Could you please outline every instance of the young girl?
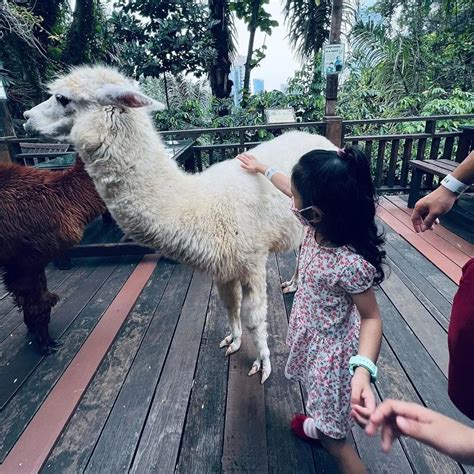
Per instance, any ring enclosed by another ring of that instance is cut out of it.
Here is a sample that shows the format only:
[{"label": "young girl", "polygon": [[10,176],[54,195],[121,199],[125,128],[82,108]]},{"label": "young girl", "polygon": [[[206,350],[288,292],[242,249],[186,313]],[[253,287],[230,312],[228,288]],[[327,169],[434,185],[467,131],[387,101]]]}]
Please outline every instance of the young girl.
[{"label": "young girl", "polygon": [[347,438],[354,417],[362,426],[366,424],[375,407],[375,398],[370,385],[377,377],[376,361],[378,357],[382,334],[382,324],[373,286],[383,280],[382,260],[385,254],[379,247],[384,243],[375,223],[376,200],[368,160],[358,149],[350,147],[339,151],[314,150],[304,155],[295,166],[290,179],[276,169],[260,163],[250,154],[238,155],[242,168],[249,172],[263,174],[281,191],[292,198],[292,211],[307,229],[300,253],[299,264],[300,285],[296,294],[290,319],[287,341],[290,351],[285,371],[287,377],[300,381],[307,391],[307,416],[297,413],[290,422],[294,434],[307,441],[319,442],[334,456],[343,473],[365,473],[365,468]]}]

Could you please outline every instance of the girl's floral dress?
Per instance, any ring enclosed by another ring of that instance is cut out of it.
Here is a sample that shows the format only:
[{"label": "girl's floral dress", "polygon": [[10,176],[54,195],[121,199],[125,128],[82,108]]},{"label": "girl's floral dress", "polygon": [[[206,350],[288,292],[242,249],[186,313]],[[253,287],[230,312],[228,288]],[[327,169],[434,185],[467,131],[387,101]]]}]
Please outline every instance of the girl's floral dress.
[{"label": "girl's floral dress", "polygon": [[360,317],[350,295],[363,292],[372,287],[376,269],[362,257],[346,246],[335,248],[322,247],[316,242],[313,228],[308,228],[301,248],[299,266],[300,283],[296,294],[290,319],[287,341],[290,351],[285,373],[287,377],[301,381],[307,392],[307,410],[309,415],[314,418],[317,428],[326,435],[336,439],[345,438],[352,425],[350,415],[351,377],[349,370],[349,359],[358,352]]}]

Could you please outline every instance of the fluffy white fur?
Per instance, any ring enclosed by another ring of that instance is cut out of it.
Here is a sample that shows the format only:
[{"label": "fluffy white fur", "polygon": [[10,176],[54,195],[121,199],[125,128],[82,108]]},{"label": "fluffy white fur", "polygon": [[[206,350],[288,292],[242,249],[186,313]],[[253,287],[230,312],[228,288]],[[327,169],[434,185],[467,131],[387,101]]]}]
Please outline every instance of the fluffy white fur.
[{"label": "fluffy white fur", "polygon": [[[275,189],[264,177],[250,175],[241,170],[238,161],[232,160],[214,165],[201,174],[187,175],[166,154],[160,137],[155,130],[146,108],[154,102],[139,91],[136,85],[114,70],[98,66],[78,68],[55,81],[50,88],[53,97],[27,112],[27,129],[72,140],[107,207],[125,233],[136,241],[157,248],[162,254],[211,274],[217,283],[220,296],[228,311],[230,334],[220,344],[228,347],[227,354],[235,352],[241,345],[241,319],[251,335],[258,354],[249,375],[262,370],[262,384],[271,372],[266,325],[267,306],[266,287],[266,262],[269,252],[287,251],[299,247],[303,229],[289,209],[289,199]],[[251,152],[261,161],[277,167],[288,175],[301,155],[313,149],[337,149],[325,137],[301,132],[291,132],[256,147]],[[64,107],[54,95],[59,93],[71,101]]]}]

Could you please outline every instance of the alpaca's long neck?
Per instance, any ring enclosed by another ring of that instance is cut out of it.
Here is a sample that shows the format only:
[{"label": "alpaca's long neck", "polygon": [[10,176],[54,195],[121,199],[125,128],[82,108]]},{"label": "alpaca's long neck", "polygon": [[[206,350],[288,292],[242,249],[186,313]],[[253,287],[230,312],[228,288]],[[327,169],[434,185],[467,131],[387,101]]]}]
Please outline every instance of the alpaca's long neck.
[{"label": "alpaca's long neck", "polygon": [[197,214],[189,211],[200,201],[207,191],[200,187],[198,178],[188,175],[179,169],[176,163],[166,155],[164,147],[149,118],[143,111],[133,111],[120,113],[104,111],[102,127],[97,127],[98,119],[90,120],[89,130],[78,130],[75,135],[79,138],[75,143],[85,160],[87,169],[94,181],[109,210],[127,235],[135,240],[161,249],[165,254],[189,261],[190,257],[187,253],[189,237],[195,235],[198,239],[207,241],[210,237],[205,227],[192,229]]}]

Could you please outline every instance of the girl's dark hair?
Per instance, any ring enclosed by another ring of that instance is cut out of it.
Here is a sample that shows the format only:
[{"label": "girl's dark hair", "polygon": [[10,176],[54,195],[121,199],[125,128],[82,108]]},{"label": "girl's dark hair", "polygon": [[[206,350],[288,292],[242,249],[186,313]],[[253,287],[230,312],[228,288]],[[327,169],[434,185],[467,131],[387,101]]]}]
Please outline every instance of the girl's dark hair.
[{"label": "girl's dark hair", "polygon": [[[375,222],[375,218],[377,199],[372,181],[369,162],[364,154],[356,147],[348,147],[338,151],[314,150],[304,155],[295,166],[292,173],[292,181],[302,200],[302,208],[315,206],[322,211],[321,221],[314,226],[324,239],[337,246],[348,245],[376,268],[374,283],[379,284],[383,281],[385,274],[382,266],[386,251],[380,249],[384,242],[383,232],[379,231]],[[308,209],[306,217],[310,218]]]}]

